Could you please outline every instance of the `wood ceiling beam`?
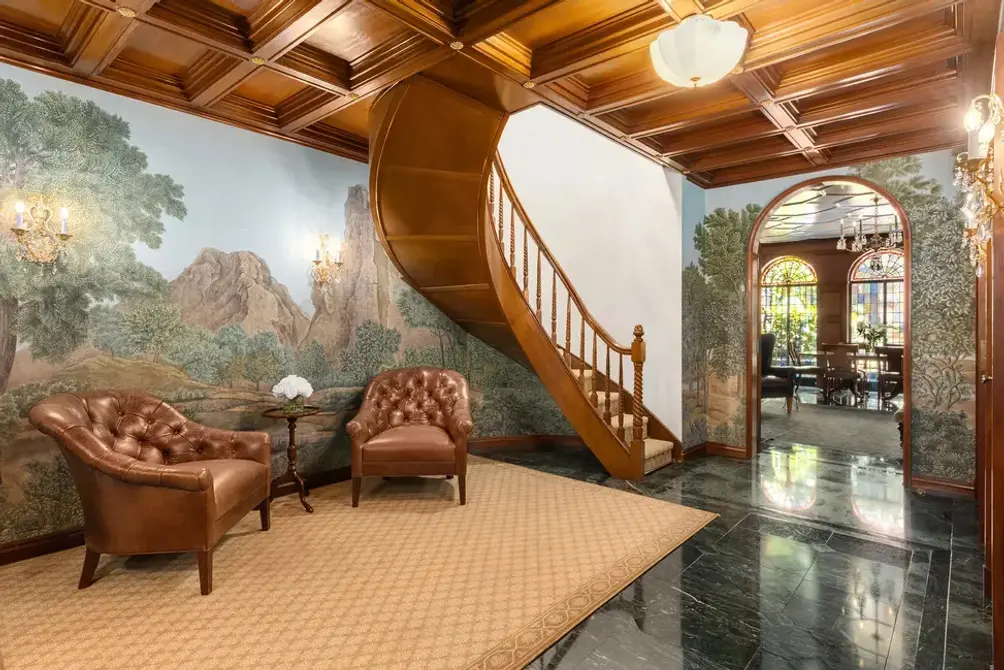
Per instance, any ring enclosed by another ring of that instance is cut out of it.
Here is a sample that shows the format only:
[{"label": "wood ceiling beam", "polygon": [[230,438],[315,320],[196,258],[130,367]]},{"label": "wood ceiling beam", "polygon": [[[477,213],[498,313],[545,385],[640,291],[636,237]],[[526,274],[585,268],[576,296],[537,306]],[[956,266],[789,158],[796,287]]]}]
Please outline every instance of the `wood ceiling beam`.
[{"label": "wood ceiling beam", "polygon": [[634,139],[653,136],[715,121],[724,119],[756,109],[756,105],[743,95],[733,95],[720,99],[700,108],[681,109],[670,107],[664,110],[656,110],[626,124],[622,131],[628,136]]},{"label": "wood ceiling beam", "polygon": [[456,39],[456,33],[451,14],[447,9],[432,2],[420,0],[363,0],[369,5],[393,17],[405,25],[440,45],[447,45]]},{"label": "wood ceiling beam", "polygon": [[[800,58],[820,50],[835,47],[875,32],[913,21],[918,17],[948,7],[962,0],[891,0],[885,3],[848,3],[844,0],[830,0],[820,6],[781,22],[769,25],[754,33],[742,67],[747,71]],[[670,95],[680,90],[657,77],[653,71],[633,72],[622,78],[601,84],[589,90],[587,109],[592,113],[606,113]],[[923,39],[932,35],[938,38],[952,36],[952,44],[957,48],[966,43],[951,28],[942,24],[928,23],[928,32],[912,36],[910,29],[890,37],[896,43],[924,47]],[[534,81],[541,81],[537,76],[538,59],[543,57],[539,50],[534,55]],[[583,69],[572,67],[561,71],[566,74]],[[847,53],[860,53],[860,49],[851,45]],[[938,48],[944,46],[943,41],[935,43]],[[560,44],[556,42],[544,49]],[[588,39],[583,43],[588,48]]]},{"label": "wood ceiling beam", "polygon": [[904,35],[881,45],[876,50],[864,51],[851,45],[845,50],[834,52],[822,60],[815,60],[786,71],[781,78],[776,94],[778,101],[784,101],[824,93],[858,85],[884,77],[940,62],[959,56],[971,50],[971,46],[957,36],[951,28],[943,25],[933,25],[919,32]]},{"label": "wood ceiling beam", "polygon": [[[77,1],[72,6],[59,31],[71,66],[75,72],[84,76],[97,75],[116,59],[129,40],[138,23],[117,12],[108,11]],[[157,0],[126,0],[119,6],[133,11],[137,15],[143,15]]]},{"label": "wood ceiling beam", "polygon": [[[853,145],[831,154],[827,168],[845,167],[880,158],[889,158],[958,147],[965,141],[962,130],[933,132],[927,131],[889,138],[884,141],[861,143],[865,146]],[[800,156],[792,156],[785,158],[770,160],[721,169],[712,173],[709,187],[714,188],[770,179],[815,171],[819,169]]]},{"label": "wood ceiling beam", "polygon": [[777,135],[783,133],[775,125],[758,114],[757,116],[744,122],[729,122],[707,126],[699,126],[684,134],[665,136],[658,136],[654,138],[662,148],[662,156],[667,158],[714,149],[751,140]]},{"label": "wood ceiling beam", "polygon": [[[568,76],[592,66],[648,46],[657,34],[676,24],[677,19],[658,4],[641,4],[583,30],[553,42],[535,50],[532,71],[533,81],[538,84]],[[712,17],[724,20],[738,15],[766,0],[726,0],[703,12]]]},{"label": "wood ceiling beam", "polygon": [[439,45],[419,35],[409,35],[392,45],[386,45],[369,56],[372,62],[359,62],[353,69],[350,89],[351,93],[347,96],[313,94],[309,104],[298,104],[295,112],[288,109],[284,115],[280,106],[280,126],[283,132],[295,133],[357,102],[367,96],[374,94],[455,54],[450,48]]},{"label": "wood ceiling beam", "polygon": [[782,137],[772,137],[755,141],[739,146],[730,147],[726,150],[718,151],[692,157],[687,157],[686,162],[691,170],[695,172],[704,172],[737,165],[765,160],[769,158],[778,158],[795,154],[803,154],[803,150]]},{"label": "wood ceiling beam", "polygon": [[0,19],[0,54],[12,59],[15,63],[19,60],[37,67],[56,67],[61,69],[68,67],[68,61],[64,53],[63,46],[59,40],[49,35],[32,30],[4,21]]},{"label": "wood ceiling beam", "polygon": [[495,0],[489,4],[473,5],[476,10],[469,13],[462,13],[456,17],[457,38],[466,45],[471,45],[499,34],[514,24],[546,8],[557,4],[561,0]]},{"label": "wood ceiling beam", "polygon": [[809,55],[814,52],[848,43],[867,35],[905,23],[949,8],[964,0],[885,0],[881,2],[848,2],[844,0],[829,0],[817,3],[810,10],[768,26],[762,31],[754,32],[743,63],[744,69],[756,69]]},{"label": "wood ceiling beam", "polygon": [[797,124],[803,128],[849,120],[855,118],[879,113],[897,108],[931,101],[954,100],[961,91],[962,83],[956,72],[938,64],[938,68],[924,68],[908,76],[893,79],[887,83],[852,89],[846,94],[831,100],[813,103],[812,97],[801,108]]},{"label": "wood ceiling beam", "polygon": [[247,39],[249,50],[245,59],[236,62],[232,68],[216,80],[203,88],[191,101],[198,106],[211,106],[257,74],[262,67],[269,65],[279,72],[292,74],[296,78],[309,84],[314,80],[320,80],[326,90],[334,90],[344,94],[348,92],[348,64],[343,60],[305,45],[300,44],[319,27],[347,9],[351,5],[351,0],[269,0],[257,8],[248,18]]},{"label": "wood ceiling beam", "polygon": [[825,156],[817,149],[811,136],[807,130],[798,127],[796,119],[786,105],[778,103],[775,98],[776,77],[772,80],[768,69],[742,73],[732,78],[731,83],[756,105],[761,108],[763,115],[781,131],[789,142],[811,162],[818,165],[825,163]]},{"label": "wood ceiling beam", "polygon": [[330,152],[365,162],[368,160],[368,143],[366,139],[326,124],[319,123],[304,128],[295,135],[309,141],[312,146],[322,147]]},{"label": "wood ceiling beam", "polygon": [[818,130],[815,141],[816,146],[820,148],[830,148],[842,145],[871,140],[878,140],[885,137],[909,132],[942,128],[948,130],[959,123],[957,106],[953,103],[941,103],[882,113],[854,122],[840,124],[840,127],[823,127]]}]

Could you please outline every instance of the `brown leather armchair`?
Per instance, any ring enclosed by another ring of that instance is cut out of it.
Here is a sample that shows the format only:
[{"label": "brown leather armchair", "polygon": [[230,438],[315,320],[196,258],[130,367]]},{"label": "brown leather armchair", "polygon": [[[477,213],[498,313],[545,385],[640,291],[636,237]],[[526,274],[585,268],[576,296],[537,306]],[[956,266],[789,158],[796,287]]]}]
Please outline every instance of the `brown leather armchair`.
[{"label": "brown leather armchair", "polygon": [[363,476],[410,476],[437,475],[458,476],[460,505],[466,504],[467,439],[473,427],[469,407],[469,394],[466,380],[458,372],[434,368],[415,367],[384,372],[374,377],[367,386],[359,413],[347,426],[352,442],[352,506],[358,506]]},{"label": "brown leather armchair", "polygon": [[262,530],[269,530],[270,440],[268,434],[214,429],[193,422],[159,399],[149,395],[119,391],[100,391],[87,393],[54,395],[31,408],[28,418],[37,429],[59,442],[80,497],[83,510],[86,553],[79,588],[90,586],[101,554],[129,555],[197,551],[202,595],[212,591],[212,550],[219,538],[252,509],[260,510]]}]

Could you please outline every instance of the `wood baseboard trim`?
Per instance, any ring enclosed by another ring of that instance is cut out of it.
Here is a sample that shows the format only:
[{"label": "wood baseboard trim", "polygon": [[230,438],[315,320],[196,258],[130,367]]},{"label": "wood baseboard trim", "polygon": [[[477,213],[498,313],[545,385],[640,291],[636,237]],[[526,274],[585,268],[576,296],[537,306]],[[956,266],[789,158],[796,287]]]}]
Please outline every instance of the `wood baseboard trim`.
[{"label": "wood baseboard trim", "polygon": [[704,457],[708,455],[708,443],[702,443],[686,449],[681,449],[680,458],[677,460],[684,461],[691,460],[698,458]]},{"label": "wood baseboard trim", "polygon": [[910,488],[921,495],[927,494],[949,496],[975,498],[975,485],[971,482],[964,482],[920,475],[913,475],[910,484]]},{"label": "wood baseboard trim", "polygon": [[727,445],[715,442],[707,442],[705,445],[707,455],[719,456],[731,458],[746,459],[746,454],[745,447]]},{"label": "wood baseboard trim", "polygon": [[59,551],[83,545],[84,541],[83,528],[77,528],[33,537],[0,547],[0,566]]},{"label": "wood baseboard trim", "polygon": [[469,450],[477,450],[497,448],[506,448],[518,450],[530,450],[553,447],[576,448],[587,448],[584,442],[579,436],[561,435],[526,435],[524,436],[509,436],[476,438],[469,440],[468,445]]}]

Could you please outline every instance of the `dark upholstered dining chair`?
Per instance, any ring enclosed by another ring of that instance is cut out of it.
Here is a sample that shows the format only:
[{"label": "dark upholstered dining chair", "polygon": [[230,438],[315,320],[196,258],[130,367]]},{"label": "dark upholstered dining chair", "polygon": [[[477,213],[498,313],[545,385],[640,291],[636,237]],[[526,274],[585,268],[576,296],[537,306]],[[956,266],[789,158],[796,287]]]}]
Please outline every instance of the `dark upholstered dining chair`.
[{"label": "dark upholstered dining chair", "polygon": [[252,509],[260,510],[262,530],[269,529],[270,439],[266,433],[238,432],[210,428],[195,423],[158,398],[144,394],[111,390],[50,396],[33,407],[28,414],[33,427],[57,441],[68,464],[82,504],[86,550],[79,588],[90,586],[101,554],[128,555],[184,552],[197,552],[202,595],[212,591],[212,550],[219,539]]},{"label": "dark upholstered dining chair", "polygon": [[789,367],[773,367],[773,354],[776,342],[776,336],[772,333],[765,333],[760,335],[760,351],[761,375],[760,379],[761,399],[768,398],[786,398],[786,411],[791,414],[794,397],[795,378],[793,369]]},{"label": "dark upholstered dining chair", "polygon": [[366,476],[392,476],[456,475],[458,479],[460,504],[466,504],[467,441],[473,425],[469,409],[469,394],[467,382],[459,372],[425,367],[415,367],[388,371],[377,375],[368,383],[360,411],[347,427],[352,443],[352,506],[358,507],[362,480]]},{"label": "dark upholstered dining chair", "polygon": [[885,364],[879,372],[877,379],[877,388],[880,401],[885,405],[903,392],[904,374],[903,362],[904,354],[904,346],[875,346],[876,354],[885,355]]}]

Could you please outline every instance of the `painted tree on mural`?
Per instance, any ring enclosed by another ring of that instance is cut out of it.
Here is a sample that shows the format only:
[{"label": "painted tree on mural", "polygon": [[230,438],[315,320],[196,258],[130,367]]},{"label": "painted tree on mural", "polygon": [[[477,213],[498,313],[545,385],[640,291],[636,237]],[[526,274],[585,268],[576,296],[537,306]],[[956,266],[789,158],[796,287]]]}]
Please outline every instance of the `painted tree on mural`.
[{"label": "painted tree on mural", "polygon": [[707,297],[709,337],[712,343],[710,364],[713,372],[721,379],[737,377],[737,393],[741,391],[742,376],[745,370],[745,354],[744,349],[746,261],[748,240],[762,206],[751,204],[738,211],[719,208],[707,216],[695,229],[694,244],[700,255],[699,265],[711,288]]},{"label": "painted tree on mural", "polygon": [[958,204],[947,199],[937,181],[923,176],[920,159],[912,156],[885,160],[855,168],[852,173],[874,181],[888,190],[903,206],[909,220],[912,236],[911,313],[911,356],[913,397],[911,437],[912,463],[915,473],[970,482],[975,473],[975,435],[963,406],[974,395],[975,275],[962,242],[964,224]]},{"label": "painted tree on mural", "polygon": [[869,180],[887,189],[908,212],[914,207],[924,204],[934,204],[943,198],[941,186],[935,179],[925,177],[922,173],[922,165],[918,156],[906,156],[889,159],[855,167],[851,170],[852,174]]},{"label": "painted tree on mural", "polygon": [[74,237],[70,249],[51,267],[16,260],[10,240],[0,246],[0,392],[6,389],[18,341],[28,344],[34,357],[59,361],[84,342],[88,333],[88,310],[94,301],[158,295],[166,289],[166,282],[159,274],[136,259],[133,244],[140,242],[152,248],[160,247],[164,215],[184,218],[183,189],[168,176],[148,172],[146,155],[130,143],[129,125],[120,117],[106,112],[94,103],[56,92],[46,92],[30,99],[17,82],[0,79],[0,206],[7,213],[18,196],[32,192],[50,196],[55,207],[66,206],[71,212]]}]

